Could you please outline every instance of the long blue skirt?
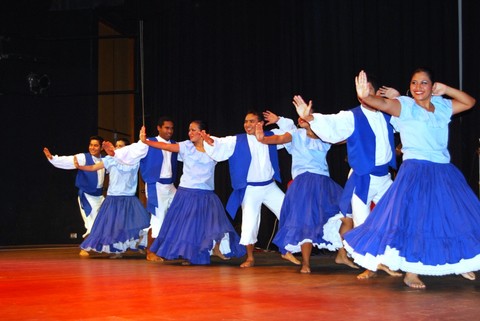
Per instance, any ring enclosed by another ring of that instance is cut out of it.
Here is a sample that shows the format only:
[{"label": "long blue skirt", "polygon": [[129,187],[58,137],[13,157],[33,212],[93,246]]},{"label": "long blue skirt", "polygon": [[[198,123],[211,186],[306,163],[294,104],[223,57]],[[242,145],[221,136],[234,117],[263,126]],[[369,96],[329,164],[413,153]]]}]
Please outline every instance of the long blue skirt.
[{"label": "long blue skirt", "polygon": [[209,264],[211,252],[216,241],[220,243],[220,251],[227,257],[240,257],[246,254],[245,248],[239,244],[240,238],[226,215],[224,207],[217,195],[212,191],[179,187],[167,212],[159,234],[149,249],[158,255],[167,259],[173,259],[182,258],[188,260],[193,264]]},{"label": "long blue skirt", "polygon": [[[135,250],[139,248],[139,243],[141,242],[140,237],[143,233],[143,229],[149,227],[150,223],[150,215],[136,196],[107,196],[101,206],[92,228],[90,235],[84,240],[80,246],[83,249],[88,251],[92,250],[97,252],[116,253],[124,252],[128,249]],[[146,243],[146,236],[143,241]]]},{"label": "long blue skirt", "polygon": [[391,269],[426,275],[435,275],[458,274],[480,270],[480,202],[466,182],[461,172],[452,164],[441,164],[419,160],[405,160],[394,182],[362,225],[346,233],[344,243],[347,250],[358,264],[370,270],[376,270],[379,263],[385,264]]},{"label": "long blue skirt", "polygon": [[[281,210],[279,224],[279,228],[273,241],[278,246],[281,253],[290,252],[300,252],[302,243],[310,242],[314,246],[327,249],[333,251],[342,246],[341,240],[338,229],[340,224],[326,224],[333,222],[332,219],[339,221],[339,217],[344,217],[340,214],[339,202],[343,189],[328,176],[306,172],[296,177],[290,185],[287,191]],[[337,241],[333,244],[332,238],[325,237],[328,233],[338,234]]]}]

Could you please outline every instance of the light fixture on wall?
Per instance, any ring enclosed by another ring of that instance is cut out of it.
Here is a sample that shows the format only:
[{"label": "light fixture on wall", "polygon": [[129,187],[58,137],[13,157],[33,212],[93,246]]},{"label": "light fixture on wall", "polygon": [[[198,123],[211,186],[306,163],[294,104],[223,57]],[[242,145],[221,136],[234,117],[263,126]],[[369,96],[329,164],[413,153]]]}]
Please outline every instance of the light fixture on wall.
[{"label": "light fixture on wall", "polygon": [[38,74],[31,72],[27,77],[27,79],[30,91],[31,92],[36,95],[40,95],[45,94],[46,90],[50,87],[50,80],[48,76],[49,75],[44,74],[40,76]]}]

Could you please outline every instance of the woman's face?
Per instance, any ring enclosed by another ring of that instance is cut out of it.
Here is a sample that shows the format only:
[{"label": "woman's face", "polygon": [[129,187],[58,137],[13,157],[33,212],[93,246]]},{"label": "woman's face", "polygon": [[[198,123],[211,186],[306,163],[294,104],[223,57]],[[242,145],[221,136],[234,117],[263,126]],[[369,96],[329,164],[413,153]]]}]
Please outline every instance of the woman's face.
[{"label": "woman's face", "polygon": [[191,122],[189,126],[189,130],[188,134],[191,141],[194,143],[202,140],[202,138],[200,134],[201,131],[198,124],[194,122]]},{"label": "woman's face", "polygon": [[427,73],[423,72],[418,72],[413,75],[410,84],[410,91],[414,99],[420,101],[431,98],[433,85],[431,80]]}]

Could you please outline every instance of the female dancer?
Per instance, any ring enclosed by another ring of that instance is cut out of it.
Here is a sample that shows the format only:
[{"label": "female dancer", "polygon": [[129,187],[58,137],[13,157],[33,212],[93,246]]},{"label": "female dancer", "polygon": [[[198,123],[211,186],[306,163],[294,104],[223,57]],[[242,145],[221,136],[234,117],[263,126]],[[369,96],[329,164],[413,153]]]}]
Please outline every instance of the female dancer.
[{"label": "female dancer", "polygon": [[245,255],[245,249],[239,245],[239,237],[226,215],[223,205],[218,197],[214,192],[214,170],[217,162],[210,158],[205,152],[203,145],[203,139],[200,133],[206,131],[206,124],[199,120],[194,120],[189,127],[189,140],[174,144],[168,144],[146,140],[145,129],[141,130],[140,138],[142,142],[150,146],[178,153],[178,159],[183,162],[183,172],[177,192],[166,214],[165,219],[158,236],[151,246],[150,251],[161,257],[168,259],[182,258],[185,265],[192,264],[209,264],[211,253],[225,260],[231,257],[240,257]]},{"label": "female dancer", "polygon": [[[146,236],[143,230],[149,226],[150,216],[143,206],[139,199],[135,196],[137,185],[139,164],[140,158],[133,164],[124,164],[110,156],[106,156],[98,164],[87,166],[79,166],[78,161],[74,159],[75,166],[80,170],[89,171],[95,171],[104,168],[109,172],[109,185],[106,198],[100,209],[89,236],[84,240],[80,246],[84,251],[92,251],[108,253],[113,253],[112,258],[121,258],[123,253],[129,249],[136,250],[145,248],[145,244],[140,244],[141,242],[146,243]],[[113,146],[108,142],[104,142],[103,147],[108,153],[112,152]],[[129,144],[127,140],[122,139],[117,142],[117,149]]]},{"label": "female dancer", "polygon": [[[279,248],[282,254],[289,252],[295,253],[302,251],[302,262],[301,273],[310,273],[310,257],[313,246],[334,251],[343,248],[336,221],[342,220],[343,216],[340,212],[339,202],[343,189],[330,178],[326,155],[332,144],[321,141],[310,128],[309,123],[300,117],[297,122],[301,128],[288,131],[282,135],[265,136],[263,131],[262,124],[258,123],[256,127],[256,137],[258,141],[267,144],[287,144],[286,148],[292,156],[292,176],[293,180],[288,189],[281,209],[279,229],[273,241]],[[346,259],[345,263],[355,268],[354,264]]]},{"label": "female dancer", "polygon": [[[413,288],[425,288],[425,284],[419,279],[418,274],[433,275],[460,274],[470,280],[476,279],[473,271],[480,269],[480,202],[466,182],[460,171],[451,163],[448,149],[448,124],[452,115],[468,110],[475,104],[475,99],[462,91],[434,81],[431,71],[423,68],[413,71],[409,88],[413,98],[404,96],[393,99],[382,98],[368,93],[367,76],[362,70],[355,79],[358,98],[367,104],[392,115],[391,123],[400,133],[402,143],[403,163],[393,184],[376,206],[364,224],[345,234],[344,244],[357,263],[374,271],[381,262],[393,270],[399,269],[407,272],[404,278],[405,284]],[[442,98],[445,94],[452,99]]]}]

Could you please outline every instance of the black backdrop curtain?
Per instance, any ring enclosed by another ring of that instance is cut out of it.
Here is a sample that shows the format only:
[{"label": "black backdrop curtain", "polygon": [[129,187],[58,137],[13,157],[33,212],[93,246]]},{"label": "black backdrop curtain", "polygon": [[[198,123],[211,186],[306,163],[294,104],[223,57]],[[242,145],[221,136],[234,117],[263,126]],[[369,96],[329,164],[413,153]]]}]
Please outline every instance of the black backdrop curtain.
[{"label": "black backdrop curtain", "polygon": [[[281,115],[296,118],[291,100],[295,93],[313,100],[315,109],[326,114],[357,106],[353,77],[362,69],[377,76],[383,84],[397,88],[402,93],[406,93],[411,72],[418,66],[428,66],[434,70],[439,81],[458,87],[458,40],[457,2],[445,0],[437,1],[333,1],[298,0],[282,1],[224,1],[198,0],[151,3],[145,5],[131,4],[145,24],[145,90],[147,125],[150,133],[154,133],[156,119],[162,115],[171,115],[176,121],[176,139],[186,139],[188,121],[198,118],[209,122],[211,134],[220,136],[242,132],[243,116],[248,109],[269,110]],[[468,145],[473,152],[475,145],[473,139],[467,140],[478,119],[478,112],[467,112],[468,120],[457,116],[452,125],[452,160],[465,171],[471,165],[463,157]],[[331,176],[340,183],[344,182],[348,168],[344,162],[345,152],[343,147],[335,147],[330,154]],[[475,96],[479,88],[466,82],[471,94]],[[466,20],[470,24],[463,28],[473,33],[473,20]],[[217,189],[225,190],[223,179]],[[468,77],[471,71],[467,67],[465,72]],[[478,69],[473,76],[478,78]]]},{"label": "black backdrop curtain", "polygon": [[[326,114],[357,106],[353,77],[362,69],[377,76],[383,84],[397,88],[402,93],[406,93],[411,71],[420,66],[427,66],[435,70],[438,80],[455,87],[459,86],[459,57],[463,62],[463,89],[480,100],[480,65],[477,49],[480,45],[477,25],[480,18],[480,2],[476,0],[392,0],[388,1],[360,0],[124,0],[118,8],[101,7],[102,1],[87,2],[101,5],[91,10],[47,12],[51,1],[43,0],[40,7],[23,13],[32,6],[16,5],[17,11],[0,10],[0,51],[17,50],[44,58],[52,80],[48,95],[40,97],[29,94],[11,95],[0,88],[0,105],[4,111],[4,181],[8,191],[2,192],[0,235],[0,246],[12,244],[36,244],[78,242],[68,238],[68,233],[82,229],[73,186],[74,174],[55,169],[45,160],[41,150],[46,145],[62,155],[86,150],[88,137],[97,129],[96,64],[97,19],[113,18],[124,23],[120,28],[137,33],[139,19],[144,21],[145,112],[148,134],[155,135],[155,123],[159,116],[170,115],[176,122],[175,140],[186,140],[189,121],[201,118],[209,123],[211,134],[221,136],[243,132],[244,115],[248,109],[270,110],[280,115],[296,118],[291,100],[295,93],[313,101],[315,109]],[[450,126],[450,150],[453,163],[461,169],[474,191],[478,191],[478,169],[479,107],[455,117]],[[333,146],[328,158],[332,177],[340,184],[344,184],[348,171],[345,146]],[[217,164],[216,191],[224,202],[231,191],[227,163]],[[4,67],[12,67],[2,56],[0,78],[0,85],[12,85],[14,80]],[[284,189],[290,178],[290,157],[283,151],[281,157]],[[463,43],[461,57],[459,51],[458,5],[460,1],[463,7]],[[264,245],[268,243],[273,223],[272,215],[266,214],[266,228],[260,231]],[[136,112],[136,126],[141,127],[142,109],[138,96]]]}]

